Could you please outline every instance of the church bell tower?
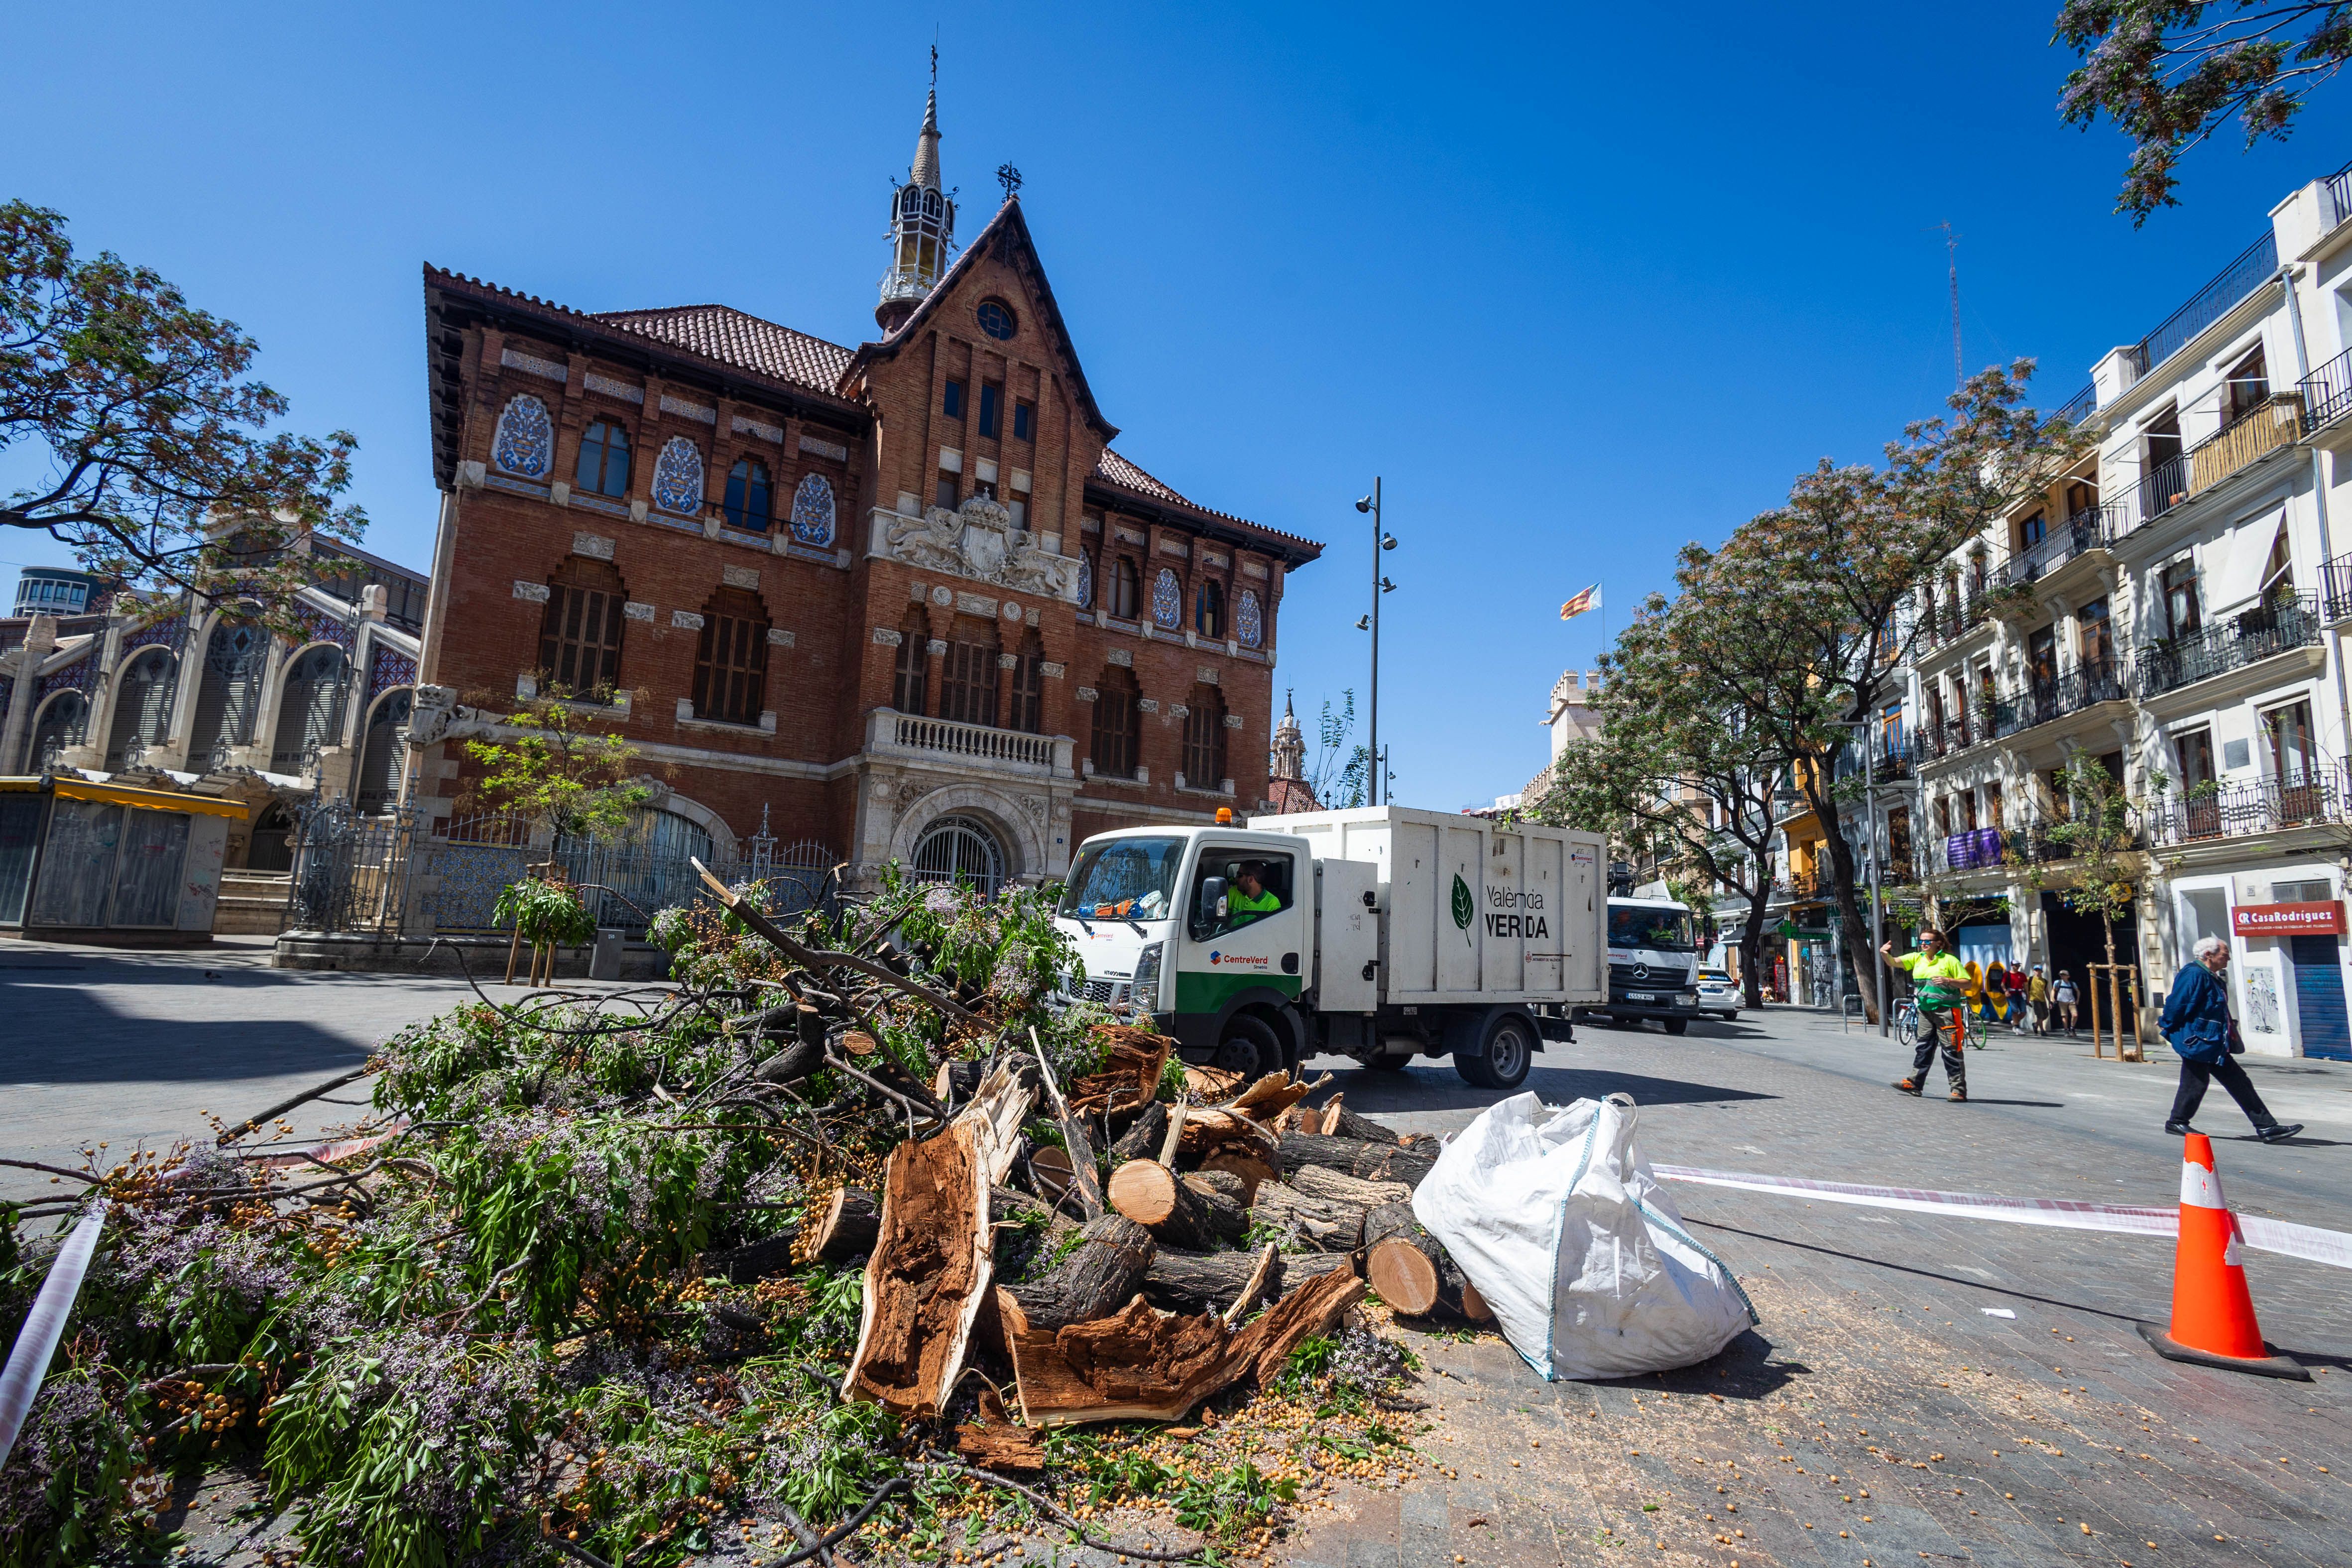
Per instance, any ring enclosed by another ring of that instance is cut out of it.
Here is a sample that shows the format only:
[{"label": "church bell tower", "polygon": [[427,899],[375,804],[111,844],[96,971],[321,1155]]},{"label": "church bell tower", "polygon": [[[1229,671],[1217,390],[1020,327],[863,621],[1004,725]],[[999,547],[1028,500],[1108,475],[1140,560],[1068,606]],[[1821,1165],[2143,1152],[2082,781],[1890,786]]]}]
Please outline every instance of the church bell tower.
[{"label": "church bell tower", "polygon": [[882,279],[875,318],[886,335],[896,331],[914,311],[946,270],[953,241],[954,204],[951,192],[943,191],[940,184],[936,95],[937,47],[932,50],[932,82],[908,183],[894,187],[890,232],[892,260]]}]

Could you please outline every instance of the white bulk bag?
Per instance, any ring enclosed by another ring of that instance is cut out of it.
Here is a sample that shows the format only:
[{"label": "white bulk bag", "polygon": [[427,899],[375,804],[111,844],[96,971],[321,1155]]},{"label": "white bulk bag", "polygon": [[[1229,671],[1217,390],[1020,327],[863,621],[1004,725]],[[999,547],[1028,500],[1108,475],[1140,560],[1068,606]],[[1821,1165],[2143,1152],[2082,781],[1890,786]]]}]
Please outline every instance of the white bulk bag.
[{"label": "white bulk bag", "polygon": [[1512,1346],[1546,1379],[1608,1378],[1687,1366],[1713,1356],[1758,1319],[1728,1268],[1690,1236],[1633,1145],[1634,1105],[1629,1095],[1580,1100],[1548,1117],[1536,1093],[1528,1092],[1496,1103],[1447,1142],[1412,1199],[1419,1222],[1440,1240],[1487,1302]]}]

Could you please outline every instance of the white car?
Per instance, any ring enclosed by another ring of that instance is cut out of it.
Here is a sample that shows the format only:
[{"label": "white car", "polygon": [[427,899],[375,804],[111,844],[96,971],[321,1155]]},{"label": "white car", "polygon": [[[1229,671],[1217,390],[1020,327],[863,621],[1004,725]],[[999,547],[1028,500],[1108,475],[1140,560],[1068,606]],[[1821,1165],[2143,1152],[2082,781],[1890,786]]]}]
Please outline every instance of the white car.
[{"label": "white car", "polygon": [[1703,967],[1699,973],[1697,986],[1700,1012],[1718,1016],[1727,1021],[1736,1021],[1743,996],[1741,988],[1726,970]]}]

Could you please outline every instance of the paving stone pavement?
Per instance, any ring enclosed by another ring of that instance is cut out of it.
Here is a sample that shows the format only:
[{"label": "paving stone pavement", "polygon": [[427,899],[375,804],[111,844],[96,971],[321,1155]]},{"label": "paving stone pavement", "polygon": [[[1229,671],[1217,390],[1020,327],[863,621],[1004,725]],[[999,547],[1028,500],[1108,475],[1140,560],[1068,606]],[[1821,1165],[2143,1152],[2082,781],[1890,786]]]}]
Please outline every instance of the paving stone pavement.
[{"label": "paving stone pavement", "polygon": [[[2352,1563],[2352,1272],[2253,1252],[2248,1270],[2267,1335],[2316,1370],[2308,1384],[2182,1366],[2153,1356],[2133,1325],[2168,1313],[2171,1245],[2151,1238],[2059,1231],[1675,1185],[1685,1218],[1738,1272],[1763,1321],[1715,1363],[1673,1373],[1600,1384],[1543,1384],[1500,1339],[1407,1335],[1429,1365],[1426,1452],[1442,1471],[1391,1492],[1349,1489],[1308,1511],[1279,1558],[1305,1568],[1402,1568],[1638,1561],[1717,1564]],[[2147,1203],[2177,1201],[2179,1142],[2159,1131],[2173,1069],[2090,1062],[2074,1042],[2002,1042],[1970,1061],[1974,1104],[1902,1099],[1885,1089],[1892,1052],[1807,1015],[1770,1015],[1678,1037],[1591,1029],[1548,1053],[1530,1084],[1550,1103],[1623,1087],[1642,1103],[1639,1145],[1652,1161],[1912,1185]],[[2352,1073],[2333,1063],[2280,1063],[2276,1099],[2312,1101],[2312,1137],[2284,1148],[2231,1141],[2220,1105],[2207,1110],[2232,1202],[2309,1224],[2352,1229],[2341,1133]],[[1350,1102],[1398,1123],[1458,1127],[1495,1095],[1465,1089],[1441,1063],[1400,1075],[1343,1072]]]}]

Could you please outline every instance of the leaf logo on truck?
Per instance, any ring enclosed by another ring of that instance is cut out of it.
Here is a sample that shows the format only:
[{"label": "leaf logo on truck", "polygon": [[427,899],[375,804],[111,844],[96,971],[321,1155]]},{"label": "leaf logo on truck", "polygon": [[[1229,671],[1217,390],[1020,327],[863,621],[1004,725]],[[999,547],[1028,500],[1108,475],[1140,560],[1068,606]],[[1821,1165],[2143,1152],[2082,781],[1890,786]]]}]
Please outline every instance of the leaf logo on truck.
[{"label": "leaf logo on truck", "polygon": [[1469,944],[1468,930],[1475,914],[1475,901],[1469,889],[1458,871],[1453,878],[1451,900],[1452,916],[1457,926],[1465,931],[1465,945]]}]

